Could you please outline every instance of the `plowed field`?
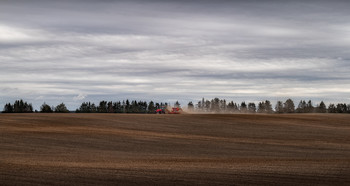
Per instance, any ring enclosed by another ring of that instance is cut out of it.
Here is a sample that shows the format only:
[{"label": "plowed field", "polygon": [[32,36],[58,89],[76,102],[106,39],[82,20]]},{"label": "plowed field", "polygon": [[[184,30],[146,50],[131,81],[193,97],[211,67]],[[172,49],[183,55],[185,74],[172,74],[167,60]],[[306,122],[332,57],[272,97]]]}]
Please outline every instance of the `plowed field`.
[{"label": "plowed field", "polygon": [[239,114],[225,115],[215,114],[160,115],[96,114],[0,114],[0,185],[350,185],[350,114],[321,114],[259,115]]}]

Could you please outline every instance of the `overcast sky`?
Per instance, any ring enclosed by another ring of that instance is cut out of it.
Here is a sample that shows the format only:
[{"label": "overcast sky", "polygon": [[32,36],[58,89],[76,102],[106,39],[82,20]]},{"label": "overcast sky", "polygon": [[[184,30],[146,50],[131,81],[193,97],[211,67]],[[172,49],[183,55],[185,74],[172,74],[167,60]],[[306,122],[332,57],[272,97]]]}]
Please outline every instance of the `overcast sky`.
[{"label": "overcast sky", "polygon": [[301,99],[311,99],[317,102],[323,100],[327,103],[350,102],[350,1],[272,1],[207,1],[203,0],[191,1],[163,1],[159,0],[121,1],[106,0],[92,1],[68,1],[0,0],[0,106],[20,98],[33,104],[37,110],[44,101],[50,105],[56,105],[62,101],[73,111],[84,101],[117,100],[128,99],[166,101],[172,103],[178,99],[184,106],[189,100],[197,101],[204,97],[209,99],[217,97],[235,101],[261,101],[267,99],[273,101],[291,98],[297,103]]}]

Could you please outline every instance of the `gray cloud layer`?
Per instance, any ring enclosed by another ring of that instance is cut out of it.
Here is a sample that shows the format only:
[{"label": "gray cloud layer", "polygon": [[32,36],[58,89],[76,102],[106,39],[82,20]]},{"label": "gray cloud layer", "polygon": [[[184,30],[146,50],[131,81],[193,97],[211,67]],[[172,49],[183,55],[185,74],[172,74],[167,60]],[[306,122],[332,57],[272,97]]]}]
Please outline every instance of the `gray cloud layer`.
[{"label": "gray cloud layer", "polygon": [[0,1],[0,105],[22,97],[38,106],[44,101],[54,105],[64,101],[73,110],[83,101],[131,99],[180,101],[197,100],[201,98],[218,96],[239,101],[243,100],[252,101],[284,99],[288,97],[310,99],[317,101],[322,99],[331,102],[349,102],[350,95],[350,15],[348,11],[349,3],[345,1],[308,1],[308,3],[293,1],[288,2],[274,1],[115,1]]}]

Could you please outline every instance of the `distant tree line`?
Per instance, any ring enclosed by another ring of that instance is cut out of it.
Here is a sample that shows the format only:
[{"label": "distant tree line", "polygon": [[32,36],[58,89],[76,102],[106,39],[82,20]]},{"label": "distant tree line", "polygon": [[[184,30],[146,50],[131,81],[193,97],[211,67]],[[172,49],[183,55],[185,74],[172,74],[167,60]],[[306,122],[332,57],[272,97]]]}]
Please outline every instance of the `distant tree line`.
[{"label": "distant tree line", "polygon": [[[260,102],[257,105],[253,102],[247,103],[244,101],[239,104],[232,101],[228,102],[224,99],[215,98],[210,100],[205,100],[204,98],[198,102],[193,110],[197,112],[207,113],[211,112],[212,113],[350,113],[350,104],[340,103],[336,104],[331,104],[327,107],[323,101],[318,104],[314,105],[310,99],[307,103],[305,100],[301,100],[296,107],[292,99],[288,99],[284,102],[278,100],[273,110],[272,103],[268,100]],[[188,108],[193,108],[193,103],[191,101],[188,105]]]},{"label": "distant tree line", "polygon": [[[323,101],[315,105],[310,99],[307,103],[305,100],[301,100],[297,106],[294,103],[290,98],[283,102],[278,100],[274,108],[269,100],[262,101],[257,104],[250,102],[247,103],[244,101],[239,104],[232,101],[228,102],[224,99],[215,98],[210,100],[203,99],[196,104],[191,101],[187,104],[187,110],[191,112],[206,113],[350,113],[350,104],[341,103],[335,104],[331,104],[327,107]],[[84,102],[74,111],[77,113],[141,113],[145,114],[156,113],[156,110],[162,108],[166,107],[170,104],[161,102],[160,103],[151,101],[150,102],[142,101],[135,101],[137,100],[129,101],[128,99],[125,101],[119,101],[115,102],[109,101],[100,101],[98,105],[90,102]],[[28,103],[22,100],[16,100],[13,104],[9,103],[5,104],[3,111],[3,113],[29,113],[33,112],[33,107],[31,103]],[[35,111],[35,112],[50,113],[56,112],[57,113],[68,113],[69,111],[63,102],[56,106],[50,106],[44,102],[41,106],[39,111]],[[177,100],[173,107],[181,107],[180,103]]]},{"label": "distant tree line", "polygon": [[[9,103],[5,104],[3,111],[3,113],[30,113],[34,112],[33,110],[32,104],[27,104],[29,103],[22,101],[24,100],[16,100],[14,104]],[[51,113],[55,112],[60,113],[68,113],[69,111],[66,107],[64,103],[62,103],[56,106],[57,107],[50,106],[48,105],[44,102],[40,109],[40,112],[45,113]],[[35,112],[39,112],[39,111],[35,111]]]},{"label": "distant tree line", "polygon": [[5,113],[29,113],[33,112],[33,108],[32,104],[27,104],[29,103],[22,101],[24,100],[16,100],[13,104],[9,103],[5,104],[3,111]]},{"label": "distant tree line", "polygon": [[272,105],[271,104],[268,100],[261,102],[258,103],[258,107],[254,102],[249,103],[243,102],[240,104],[235,103],[232,101],[228,102],[224,99],[215,98],[211,100],[207,100],[203,99],[197,103],[195,111],[200,112],[204,112],[225,113],[273,113]]},{"label": "distant tree line", "polygon": [[[100,101],[99,105],[95,105],[94,103],[88,102],[83,102],[80,107],[75,111],[78,113],[145,113],[155,113],[157,109],[168,106],[168,103],[164,103],[162,102],[160,103],[151,101],[148,103],[145,101],[138,101],[134,100],[130,102],[128,99],[125,101],[119,101],[115,102],[109,101]],[[176,104],[180,105],[177,101]]]},{"label": "distant tree line", "polygon": [[57,107],[51,106],[50,106],[44,102],[42,106],[40,108],[40,112],[45,113],[54,113],[52,112],[59,113],[69,113],[69,111],[65,105],[66,104],[62,103],[56,106]]}]

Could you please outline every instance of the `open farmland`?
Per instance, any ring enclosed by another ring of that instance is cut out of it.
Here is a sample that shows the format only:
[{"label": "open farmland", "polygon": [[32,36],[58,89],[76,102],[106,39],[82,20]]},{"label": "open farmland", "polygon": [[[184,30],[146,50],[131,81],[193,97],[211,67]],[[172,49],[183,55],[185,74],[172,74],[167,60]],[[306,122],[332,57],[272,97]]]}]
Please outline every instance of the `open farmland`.
[{"label": "open farmland", "polygon": [[0,185],[190,185],[344,185],[350,185],[350,115],[333,115],[329,114],[311,115],[294,114],[288,115],[246,115],[242,114],[224,115],[205,114],[191,115],[151,115],[103,114],[0,114]]}]

